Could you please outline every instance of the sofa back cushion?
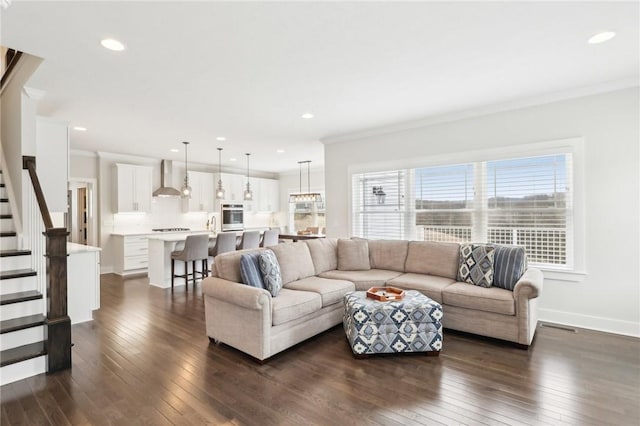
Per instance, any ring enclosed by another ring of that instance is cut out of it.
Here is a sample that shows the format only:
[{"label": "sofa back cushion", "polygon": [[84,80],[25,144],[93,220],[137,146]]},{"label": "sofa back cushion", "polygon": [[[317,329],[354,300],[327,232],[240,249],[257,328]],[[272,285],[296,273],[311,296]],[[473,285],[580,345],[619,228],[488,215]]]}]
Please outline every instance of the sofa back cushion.
[{"label": "sofa back cushion", "polygon": [[305,242],[309,249],[315,269],[315,274],[317,275],[324,272],[337,269],[338,265],[337,248],[337,239],[333,238],[320,238],[318,239],[306,240]]},{"label": "sofa back cushion", "polygon": [[368,241],[363,239],[338,239],[338,245],[337,249],[338,259],[338,270],[345,271],[371,270],[369,255]]},{"label": "sofa back cushion", "polygon": [[218,277],[226,280],[240,283],[242,280],[240,268],[240,260],[243,254],[259,252],[264,250],[262,247],[257,249],[251,249],[228,252],[217,255],[214,259],[214,275]]},{"label": "sofa back cushion", "polygon": [[453,279],[457,279],[459,256],[459,244],[455,243],[449,243],[418,241],[410,241],[405,266],[405,272],[419,273],[444,277]]},{"label": "sofa back cushion", "polygon": [[405,272],[405,264],[407,256],[409,241],[403,240],[368,240],[369,255],[371,268],[389,270],[401,272]]},{"label": "sofa back cushion", "polygon": [[275,254],[279,264],[282,277],[283,286],[293,281],[315,275],[315,270],[310,251],[307,245],[301,242],[288,242],[269,247]]}]

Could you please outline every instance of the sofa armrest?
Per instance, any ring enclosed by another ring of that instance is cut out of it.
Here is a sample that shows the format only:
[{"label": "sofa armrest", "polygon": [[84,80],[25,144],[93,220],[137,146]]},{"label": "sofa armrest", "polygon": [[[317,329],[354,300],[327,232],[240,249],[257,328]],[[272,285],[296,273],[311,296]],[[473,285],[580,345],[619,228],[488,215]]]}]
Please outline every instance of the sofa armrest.
[{"label": "sofa armrest", "polygon": [[247,285],[241,284],[215,277],[208,277],[202,281],[202,290],[204,295],[230,303],[247,309],[258,310],[268,309],[269,313],[271,310],[271,295],[267,290],[253,287]]},{"label": "sofa armrest", "polygon": [[516,284],[514,288],[514,296],[516,300],[522,298],[530,299],[537,298],[542,290],[543,284],[543,274],[539,269],[533,268],[528,268]]}]

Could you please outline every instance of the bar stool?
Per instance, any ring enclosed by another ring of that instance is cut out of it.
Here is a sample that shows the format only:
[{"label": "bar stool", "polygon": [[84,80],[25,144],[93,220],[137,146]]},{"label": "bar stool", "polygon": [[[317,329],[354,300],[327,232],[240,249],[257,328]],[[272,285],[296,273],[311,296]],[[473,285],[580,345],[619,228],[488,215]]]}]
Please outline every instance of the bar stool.
[{"label": "bar stool", "polygon": [[246,231],[242,234],[242,238],[237,247],[237,249],[245,249],[258,248],[260,245],[260,231]]},{"label": "bar stool", "polygon": [[215,243],[213,247],[209,247],[208,251],[208,255],[215,258],[217,255],[222,253],[236,250],[236,234],[233,232],[229,232],[225,233],[218,233],[216,237]]},{"label": "bar stool", "polygon": [[[199,235],[191,235],[187,236],[183,251],[173,251],[171,254],[171,286],[173,291],[175,277],[184,278],[186,290],[188,289],[188,279],[190,275],[193,277],[193,283],[195,288],[197,273],[202,278],[207,277],[208,265],[208,242],[209,238],[208,234],[203,234]],[[184,262],[184,275],[175,275],[175,261],[179,260]],[[196,261],[201,261],[201,271],[196,271]],[[192,262],[192,273],[189,275],[188,268],[189,262]]]},{"label": "bar stool", "polygon": [[261,243],[261,247],[267,247],[277,245],[279,242],[279,236],[280,232],[279,229],[269,229],[271,230],[266,230],[263,235],[263,238]]}]

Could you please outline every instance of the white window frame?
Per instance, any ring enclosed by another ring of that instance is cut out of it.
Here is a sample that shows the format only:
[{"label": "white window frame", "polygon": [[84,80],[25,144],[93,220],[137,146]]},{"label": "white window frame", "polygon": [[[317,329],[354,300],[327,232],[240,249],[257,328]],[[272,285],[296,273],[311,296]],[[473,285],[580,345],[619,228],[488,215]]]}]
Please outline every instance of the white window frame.
[{"label": "white window frame", "polygon": [[[572,233],[573,238],[569,239],[567,249],[571,254],[572,258],[567,267],[555,267],[547,265],[541,268],[545,273],[545,277],[565,281],[571,281],[578,282],[583,280],[586,274],[585,255],[585,204],[584,184],[585,180],[584,169],[584,139],[580,137],[571,138],[507,146],[503,147],[452,153],[425,157],[415,157],[381,162],[361,164],[353,164],[348,167],[348,224],[350,232],[353,228],[352,183],[354,174],[377,172],[394,169],[412,169],[424,167],[443,166],[452,164],[494,161],[523,157],[564,154],[572,154],[572,173],[568,173],[572,190],[573,204],[573,215],[572,226],[568,231]],[[413,187],[413,176],[409,176],[411,181],[407,187]]]}]

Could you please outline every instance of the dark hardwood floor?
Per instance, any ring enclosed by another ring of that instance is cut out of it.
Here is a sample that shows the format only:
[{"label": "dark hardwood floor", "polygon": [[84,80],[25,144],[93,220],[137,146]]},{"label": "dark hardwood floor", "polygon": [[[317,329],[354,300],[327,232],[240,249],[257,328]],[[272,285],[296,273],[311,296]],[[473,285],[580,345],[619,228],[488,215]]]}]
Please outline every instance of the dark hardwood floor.
[{"label": "dark hardwood floor", "polygon": [[440,357],[412,356],[387,356],[356,360],[352,356],[341,327],[336,327],[277,356],[262,365],[228,346],[211,344],[205,334],[203,298],[199,287],[187,293],[179,286],[174,293],[148,286],[146,278],[123,280],[114,275],[103,275],[100,310],[94,314],[95,321],[73,326],[73,369],[50,375],[42,375],[1,387],[1,425],[62,424],[149,424],[153,425],[250,424],[262,425],[305,424],[337,425],[480,424],[515,424],[638,425],[640,421],[640,340],[584,330],[573,332],[540,326],[533,346],[527,352],[502,342],[445,330],[444,346]]}]

